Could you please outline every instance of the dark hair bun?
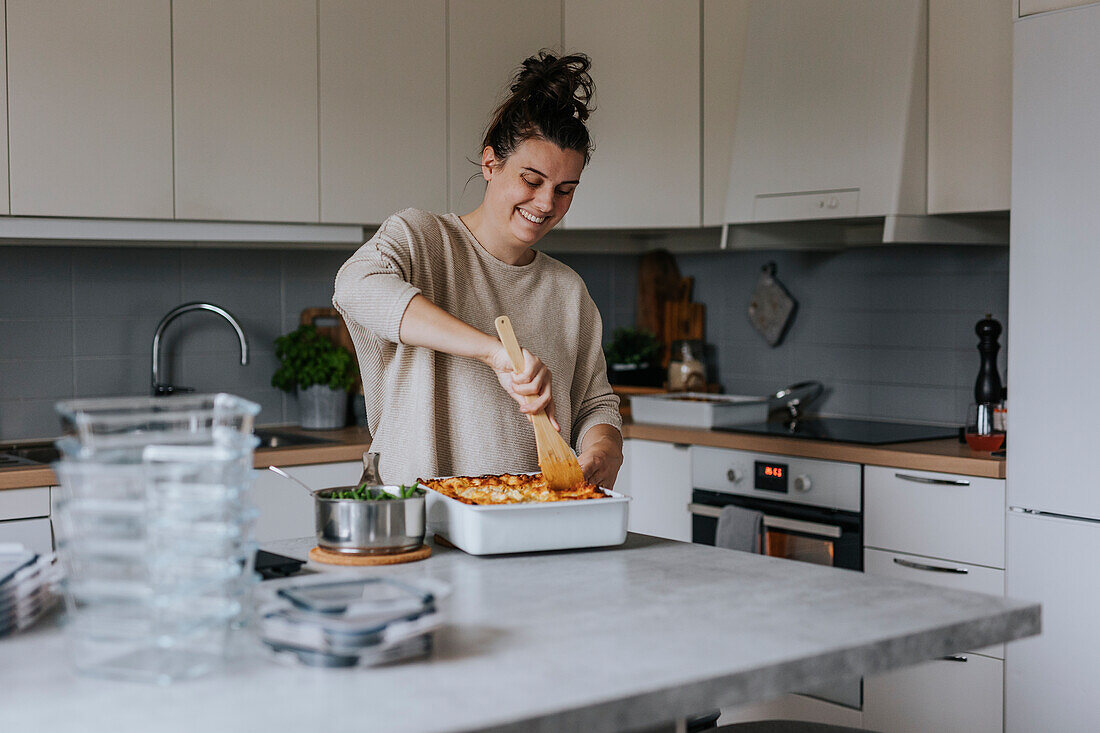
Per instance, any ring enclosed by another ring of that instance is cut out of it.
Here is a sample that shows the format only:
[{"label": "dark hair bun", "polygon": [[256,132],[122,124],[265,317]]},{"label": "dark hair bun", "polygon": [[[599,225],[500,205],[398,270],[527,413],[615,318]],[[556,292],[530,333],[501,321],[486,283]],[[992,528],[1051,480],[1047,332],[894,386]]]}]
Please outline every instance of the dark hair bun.
[{"label": "dark hair bun", "polygon": [[593,96],[594,86],[589,71],[592,63],[587,56],[580,54],[557,57],[551,52],[544,50],[524,61],[510,89],[514,96],[526,98],[533,105],[545,104],[549,110],[575,117],[584,123],[590,115],[589,104]]},{"label": "dark hair bun", "polygon": [[590,137],[585,123],[591,112],[590,104],[594,94],[594,85],[589,72],[591,61],[585,54],[557,55],[547,49],[525,59],[509,87],[511,93],[495,111],[483,140],[483,147],[492,147],[498,159],[506,160],[522,142],[530,138],[540,138],[554,143],[562,148],[581,152],[587,164],[592,150]]}]

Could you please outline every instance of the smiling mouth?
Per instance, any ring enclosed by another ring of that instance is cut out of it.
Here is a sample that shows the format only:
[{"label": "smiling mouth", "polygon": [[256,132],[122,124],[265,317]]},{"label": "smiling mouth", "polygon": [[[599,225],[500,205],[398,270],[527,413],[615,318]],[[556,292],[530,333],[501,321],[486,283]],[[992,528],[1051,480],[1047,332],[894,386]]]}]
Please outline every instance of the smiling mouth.
[{"label": "smiling mouth", "polygon": [[539,224],[543,223],[546,219],[546,217],[537,217],[529,213],[521,208],[517,208],[517,210],[522,217],[528,221],[535,224]]}]

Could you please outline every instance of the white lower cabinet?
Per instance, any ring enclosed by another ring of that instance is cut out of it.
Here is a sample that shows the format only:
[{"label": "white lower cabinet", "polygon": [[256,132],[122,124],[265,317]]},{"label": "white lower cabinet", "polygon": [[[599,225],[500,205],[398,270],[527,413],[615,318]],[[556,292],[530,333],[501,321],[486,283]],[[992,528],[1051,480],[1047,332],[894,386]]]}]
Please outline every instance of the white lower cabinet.
[{"label": "white lower cabinet", "polygon": [[[314,518],[314,503],[312,497],[298,485],[269,471],[260,470],[253,487],[253,496],[260,513],[255,530],[255,537],[258,542],[311,536],[315,535]],[[357,482],[363,469],[361,460],[336,463],[307,465],[284,468],[287,472],[314,489],[351,485]]]},{"label": "white lower cabinet", "polygon": [[688,445],[633,439],[624,441],[624,466],[614,489],[631,497],[629,512],[629,531],[685,542],[691,541],[691,516],[688,508],[692,493],[692,480],[690,450]]},{"label": "white lower cabinet", "polygon": [[[865,572],[948,588],[1003,596],[1005,591],[1004,554],[1004,480],[870,466],[864,468]],[[1004,645],[1000,644],[976,650],[961,650],[949,657],[864,678],[863,726],[869,729],[893,733],[956,732],[979,733],[1004,731]]]},{"label": "white lower cabinet", "polygon": [[1003,696],[1004,662],[999,659],[971,653],[956,654],[951,660],[937,660],[866,678],[864,682],[863,726],[871,730],[892,733],[1000,733],[1003,729]]},{"label": "white lower cabinet", "polygon": [[17,543],[25,546],[34,552],[42,554],[53,552],[53,539],[51,521],[47,516],[42,518],[0,521],[0,543]]}]

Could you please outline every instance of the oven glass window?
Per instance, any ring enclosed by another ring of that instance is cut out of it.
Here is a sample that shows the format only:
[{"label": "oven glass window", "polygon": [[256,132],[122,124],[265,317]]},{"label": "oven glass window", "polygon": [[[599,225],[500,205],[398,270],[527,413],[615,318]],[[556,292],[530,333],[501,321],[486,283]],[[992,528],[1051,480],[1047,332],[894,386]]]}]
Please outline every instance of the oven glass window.
[{"label": "oven glass window", "polygon": [[764,554],[771,556],[829,566],[834,566],[835,541],[831,539],[807,537],[793,534],[778,529],[768,528],[765,533]]}]

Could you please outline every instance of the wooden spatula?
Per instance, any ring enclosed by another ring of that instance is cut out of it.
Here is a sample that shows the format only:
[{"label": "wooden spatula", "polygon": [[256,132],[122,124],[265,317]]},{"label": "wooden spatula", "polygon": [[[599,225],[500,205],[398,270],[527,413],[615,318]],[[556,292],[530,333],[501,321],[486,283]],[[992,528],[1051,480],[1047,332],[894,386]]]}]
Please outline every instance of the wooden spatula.
[{"label": "wooden spatula", "polygon": [[[531,415],[531,419],[534,429],[539,465],[550,489],[558,491],[569,490],[583,483],[584,477],[576,457],[559,433],[555,429],[543,409]],[[522,352],[508,316],[499,316],[495,322],[496,328],[516,373],[522,372],[525,365]],[[533,401],[534,397],[527,396],[527,402]]]}]

